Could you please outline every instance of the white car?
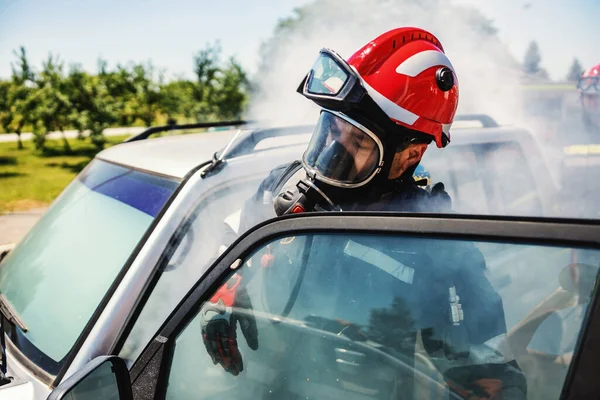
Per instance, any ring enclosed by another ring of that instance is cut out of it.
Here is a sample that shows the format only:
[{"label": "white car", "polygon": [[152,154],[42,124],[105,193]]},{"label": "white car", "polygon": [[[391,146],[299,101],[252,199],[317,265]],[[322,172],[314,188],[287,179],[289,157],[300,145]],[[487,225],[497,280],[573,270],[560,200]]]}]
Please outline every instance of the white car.
[{"label": "white car", "polygon": [[[0,301],[6,340],[6,375],[13,379],[0,388],[0,398],[134,398],[255,398],[273,396],[277,398],[388,398],[409,372],[415,377],[414,397],[447,396],[450,391],[429,357],[418,350],[409,358],[398,356],[383,339],[372,338],[369,321],[373,308],[352,312],[344,308],[324,310],[310,306],[309,299],[320,294],[334,305],[353,300],[333,283],[325,293],[312,292],[325,272],[299,258],[288,260],[312,276],[297,294],[297,304],[286,310],[293,287],[281,286],[275,298],[267,281],[251,289],[260,337],[269,337],[256,352],[240,345],[246,368],[238,379],[213,363],[206,352],[197,318],[200,305],[230,278],[232,269],[247,274],[269,244],[287,242],[299,254],[310,255],[310,248],[301,246],[317,232],[323,238],[343,236],[341,247],[331,246],[331,255],[344,253],[350,241],[360,242],[362,236],[379,237],[380,246],[400,245],[417,234],[435,251],[438,241],[476,242],[488,265],[488,280],[504,302],[505,322],[510,337],[481,345],[499,354],[509,354],[499,348],[512,345],[528,381],[530,398],[558,398],[561,393],[580,394],[594,384],[591,354],[597,345],[590,335],[600,324],[594,307],[582,309],[596,296],[592,291],[595,274],[590,275],[589,263],[596,263],[600,246],[600,223],[551,219],[550,194],[555,190],[551,178],[544,174],[543,159],[533,154],[535,143],[527,131],[491,125],[485,118],[481,128],[454,129],[452,146],[423,160],[433,180],[445,182],[457,211],[471,215],[346,214],[311,214],[274,219],[239,234],[241,238],[223,252],[222,234],[271,168],[301,157],[312,130],[311,126],[237,130],[149,139],[143,134],[126,143],[104,150],[81,172],[34,227],[0,264]],[[558,290],[564,301],[549,308],[548,316],[576,307],[579,317],[570,319],[570,333],[561,331],[556,343],[548,343],[548,331],[555,332],[563,319],[545,318],[530,333],[523,323],[533,318],[531,314]],[[345,275],[346,285],[364,285],[365,277]],[[392,298],[382,290],[380,307],[392,306]],[[586,263],[573,263],[573,253],[586,256]],[[373,271],[385,271],[387,267],[372,259]],[[574,276],[584,277],[586,285],[574,285]],[[381,277],[395,283],[398,278],[389,273]],[[286,282],[298,281],[292,269]],[[556,361],[557,357],[570,352],[573,357]]]}]

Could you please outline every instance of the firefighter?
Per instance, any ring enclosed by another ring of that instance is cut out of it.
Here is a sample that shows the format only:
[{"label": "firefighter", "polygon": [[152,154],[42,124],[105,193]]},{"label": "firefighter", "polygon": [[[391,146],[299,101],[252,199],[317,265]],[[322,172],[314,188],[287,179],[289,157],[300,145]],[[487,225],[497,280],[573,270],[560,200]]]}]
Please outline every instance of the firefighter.
[{"label": "firefighter", "polygon": [[[452,202],[442,183],[424,187],[426,179],[415,180],[415,172],[428,146],[433,142],[439,149],[448,146],[451,140],[450,128],[458,105],[459,91],[456,73],[439,40],[431,33],[419,28],[408,27],[390,30],[369,42],[346,60],[331,49],[322,49],[313,67],[299,85],[298,92],[322,108],[311,139],[302,159],[274,169],[246,203],[233,231],[242,232],[268,218],[283,214],[319,211],[359,211],[452,212]],[[422,334],[425,348],[434,359],[442,352],[445,358],[443,373],[450,388],[465,398],[501,398],[524,399],[526,394],[525,378],[513,359],[479,357],[475,363],[472,349],[507,334],[502,301],[485,276],[485,259],[473,244],[447,250],[445,259],[434,258],[451,267],[441,274],[449,285],[413,287],[415,296],[421,296],[437,287],[443,287],[435,296],[441,303],[433,305],[427,318],[436,328],[437,335]],[[239,321],[249,347],[256,350],[260,342],[251,311],[240,314],[224,310],[252,309],[249,296],[243,291],[238,300],[234,285],[239,284],[238,277],[221,288],[223,296],[218,293],[205,307],[203,332],[206,348],[213,360],[235,375],[243,370],[242,356],[237,347],[236,325]],[[275,251],[261,259],[271,269],[276,269],[280,253]],[[226,298],[231,307],[221,307],[222,313],[214,311],[221,298]],[[362,243],[363,248],[377,244]],[[444,310],[439,316],[435,313],[439,308]],[[449,307],[454,310],[449,317]],[[390,252],[389,257],[398,257]]]}]

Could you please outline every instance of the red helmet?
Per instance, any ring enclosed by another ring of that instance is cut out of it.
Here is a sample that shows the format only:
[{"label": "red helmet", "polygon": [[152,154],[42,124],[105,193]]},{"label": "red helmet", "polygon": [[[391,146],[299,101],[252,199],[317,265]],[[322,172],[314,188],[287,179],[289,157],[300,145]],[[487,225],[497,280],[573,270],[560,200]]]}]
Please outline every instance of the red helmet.
[{"label": "red helmet", "polygon": [[331,49],[322,49],[315,63],[298,88],[299,92],[323,108],[307,150],[303,157],[303,163],[310,176],[331,186],[353,188],[365,185],[370,182],[379,174],[380,179],[387,180],[396,152],[411,143],[430,143],[433,139],[439,148],[445,147],[450,141],[450,129],[458,103],[458,85],[454,69],[437,38],[425,30],[417,28],[400,28],[386,32],[365,45],[346,61]]},{"label": "red helmet", "polygon": [[600,129],[600,64],[598,64],[585,71],[580,78],[577,85],[581,98],[583,110],[584,124],[592,131]]},{"label": "red helmet", "polygon": [[348,63],[355,68],[370,96],[395,123],[433,136],[438,147],[444,147],[450,139],[450,128],[457,108],[459,95],[458,83],[453,66],[445,54],[442,45],[434,35],[420,28],[407,27],[391,30],[381,35],[364,46],[348,59]]},{"label": "red helmet", "polygon": [[370,98],[387,117],[397,125],[432,136],[438,147],[445,147],[450,141],[450,129],[458,104],[458,82],[452,65],[444,52],[442,45],[434,35],[420,28],[406,27],[391,30],[377,37],[361,48],[346,61],[330,49],[322,49],[317,61],[309,73],[301,83],[298,91],[324,108],[342,112],[353,110],[364,110],[369,108],[368,102],[362,101],[366,97]]},{"label": "red helmet", "polygon": [[599,83],[600,77],[600,63],[599,65],[594,66],[583,72],[578,83],[579,90],[585,92],[591,90],[600,91],[600,87]]}]

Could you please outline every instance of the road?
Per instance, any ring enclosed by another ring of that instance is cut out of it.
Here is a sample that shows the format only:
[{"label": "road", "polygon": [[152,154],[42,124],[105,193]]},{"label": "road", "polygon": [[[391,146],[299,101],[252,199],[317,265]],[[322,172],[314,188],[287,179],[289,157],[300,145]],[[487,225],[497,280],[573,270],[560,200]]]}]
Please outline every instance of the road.
[{"label": "road", "polygon": [[[130,134],[132,135],[141,132],[148,128],[142,127],[121,127],[117,128],[109,128],[104,130],[104,136],[114,136]],[[16,142],[18,137],[13,133],[8,134],[0,134],[0,142]],[[46,137],[48,139],[62,139],[62,132],[49,132]],[[32,140],[34,133],[28,132],[20,134],[23,141]],[[77,131],[73,130],[65,131],[66,138],[77,138]]]}]

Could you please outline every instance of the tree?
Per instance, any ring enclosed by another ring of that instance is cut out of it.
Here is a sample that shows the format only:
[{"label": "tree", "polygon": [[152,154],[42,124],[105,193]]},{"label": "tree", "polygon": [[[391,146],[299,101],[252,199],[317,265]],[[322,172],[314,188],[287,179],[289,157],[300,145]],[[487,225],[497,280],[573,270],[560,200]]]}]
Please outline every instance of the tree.
[{"label": "tree", "polygon": [[247,75],[240,64],[234,58],[230,58],[224,66],[221,61],[221,48],[219,43],[207,44],[205,48],[199,51],[194,58],[196,80],[193,92],[193,98],[195,102],[195,116],[197,121],[209,121],[240,118],[245,106],[248,96],[247,92],[248,80]]},{"label": "tree", "polygon": [[540,69],[541,57],[538,45],[535,41],[532,41],[527,49],[525,54],[523,66],[524,72],[530,75],[535,75],[539,73]]},{"label": "tree", "polygon": [[11,84],[11,82],[3,80],[0,80],[0,121],[8,109],[8,104],[7,100],[8,94],[10,90]]},{"label": "tree", "polygon": [[159,116],[165,115],[171,123],[180,118],[187,120],[208,121],[240,118],[246,105],[249,88],[248,78],[241,65],[233,58],[221,64],[221,49],[218,43],[207,45],[194,56],[195,79],[189,80],[181,78],[165,83],[163,72],[155,69],[151,63],[131,63],[110,68],[106,60],[98,59],[98,75],[87,73],[78,65],[71,65],[68,73],[64,73],[64,62],[51,54],[43,64],[40,73],[34,73],[30,65],[24,48],[15,53],[18,59],[12,66],[13,73],[10,82],[0,81],[0,123],[5,131],[18,133],[21,148],[20,134],[25,127],[33,129],[36,148],[43,149],[47,132],[62,131],[65,151],[70,151],[69,143],[66,139],[65,130],[75,128],[82,140],[85,132],[89,132],[91,140],[97,147],[102,148],[105,142],[103,131],[110,126],[130,126],[141,120],[146,126],[152,125]]},{"label": "tree", "polygon": [[3,104],[0,107],[0,123],[4,131],[8,133],[13,132],[17,133],[18,143],[18,148],[23,150],[23,145],[21,139],[22,128],[26,125],[32,123],[32,112],[36,105],[32,101],[31,96],[35,86],[34,83],[35,76],[28,61],[26,51],[24,47],[20,47],[19,52],[13,52],[19,61],[15,64],[11,64],[12,74],[10,81],[3,84],[2,93]]},{"label": "tree", "polygon": [[129,126],[133,124],[137,118],[135,108],[135,94],[136,92],[133,80],[132,72],[126,67],[121,65],[117,65],[115,70],[109,71],[105,60],[99,60],[99,72],[98,76],[102,84],[107,90],[109,98],[105,100],[110,101],[110,105],[118,117],[117,125],[124,126]]},{"label": "tree", "polygon": [[195,88],[194,83],[183,79],[178,79],[165,84],[161,86],[160,112],[166,116],[169,123],[176,123],[178,117],[182,117],[186,120],[191,119],[194,115],[194,109],[195,103],[193,99],[193,95]]},{"label": "tree", "polygon": [[[67,92],[66,82],[63,71],[63,64],[59,58],[50,54],[47,59],[43,64],[43,68],[37,79],[38,90],[36,90],[35,97],[37,104],[35,111],[35,116],[37,129],[33,131],[35,136],[45,136],[48,132],[55,131],[59,131],[62,133],[64,150],[69,153],[72,152],[64,131],[71,125],[73,108]],[[44,141],[40,138],[36,141],[38,150],[42,150]]]},{"label": "tree", "polygon": [[567,81],[575,82],[579,80],[584,71],[582,66],[578,59],[574,58],[573,62],[566,77]]},{"label": "tree", "polygon": [[133,107],[135,116],[144,122],[145,126],[150,127],[156,119],[161,102],[161,86],[159,82],[154,81],[154,66],[149,62],[147,65],[141,64],[134,65],[132,72],[132,80],[134,91],[134,105]]},{"label": "tree", "polygon": [[218,79],[216,92],[214,101],[218,111],[218,117],[222,119],[240,119],[247,100],[247,89],[248,81],[247,76],[240,64],[233,58],[231,58],[227,67],[221,71]]},{"label": "tree", "polygon": [[98,148],[103,149],[105,142],[103,132],[109,125],[117,123],[118,117],[115,111],[115,103],[111,97],[104,81],[98,76],[93,76],[86,73],[78,66],[73,66],[67,78],[67,86],[72,105],[71,122],[72,126],[81,133],[88,130],[91,142]]},{"label": "tree", "polygon": [[221,48],[218,42],[212,45],[207,44],[204,49],[200,50],[194,58],[194,69],[196,77],[195,85],[193,95],[196,104],[194,108],[195,119],[198,121],[206,121],[214,119],[216,115],[216,110],[213,102],[219,71]]}]

